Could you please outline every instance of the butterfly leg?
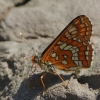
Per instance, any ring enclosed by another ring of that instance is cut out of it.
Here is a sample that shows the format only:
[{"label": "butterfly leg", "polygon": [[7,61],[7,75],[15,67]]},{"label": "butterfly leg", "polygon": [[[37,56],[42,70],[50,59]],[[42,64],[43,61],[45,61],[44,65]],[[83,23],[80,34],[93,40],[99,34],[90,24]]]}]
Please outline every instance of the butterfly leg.
[{"label": "butterfly leg", "polygon": [[53,73],[57,75],[59,75],[57,76],[61,79],[65,86],[68,86],[65,81],[61,76],[59,76],[61,75],[56,72]]},{"label": "butterfly leg", "polygon": [[45,71],[41,77],[40,77],[43,88],[42,96],[43,94],[44,96],[45,90],[45,85],[43,81],[43,79],[46,74],[46,73]]}]

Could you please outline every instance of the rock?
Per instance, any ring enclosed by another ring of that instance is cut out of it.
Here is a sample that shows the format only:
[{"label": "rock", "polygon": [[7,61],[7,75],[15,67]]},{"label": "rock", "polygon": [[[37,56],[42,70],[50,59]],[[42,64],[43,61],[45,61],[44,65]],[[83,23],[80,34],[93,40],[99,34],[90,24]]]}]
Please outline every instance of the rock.
[{"label": "rock", "polygon": [[[78,1],[70,0],[62,0],[64,1],[56,0],[49,0],[51,1],[44,0],[44,2],[40,0],[20,0],[14,1],[10,0],[6,4],[5,0],[4,1],[0,1],[0,8],[1,8],[0,12],[2,16],[0,16],[0,51],[0,100],[53,100],[57,99],[58,100],[67,100],[65,99],[72,100],[100,100],[100,85],[99,87],[100,81],[100,66],[99,68],[100,62],[100,46],[99,39],[100,35],[99,34],[100,30],[99,19],[100,14],[99,9],[99,0],[97,1],[92,0],[84,1],[76,0]],[[65,86],[64,84],[57,75],[50,74],[48,73],[43,79],[46,86],[45,94],[44,96],[42,95],[43,89],[40,79],[41,76],[43,72],[43,70],[38,66],[35,68],[32,67],[32,63],[30,59],[33,53],[41,54],[45,49],[54,39],[63,29],[71,20],[81,14],[84,15],[88,16],[91,21],[93,25],[93,34],[91,39],[91,43],[94,47],[94,57],[92,66],[90,68],[81,70],[78,78],[73,76],[73,75],[68,74],[71,72],[66,73],[66,75],[62,73],[61,72],[61,76],[65,81],[68,85],[69,86]],[[30,47],[28,47],[26,43],[20,38],[19,33],[22,32],[26,40],[30,46],[35,48],[33,52]],[[26,56],[26,60],[24,59]]]}]

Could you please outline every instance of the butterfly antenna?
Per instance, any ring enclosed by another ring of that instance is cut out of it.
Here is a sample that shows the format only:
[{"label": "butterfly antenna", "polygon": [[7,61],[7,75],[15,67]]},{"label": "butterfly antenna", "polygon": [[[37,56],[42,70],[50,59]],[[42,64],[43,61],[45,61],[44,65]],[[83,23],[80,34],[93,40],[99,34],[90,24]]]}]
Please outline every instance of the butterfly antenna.
[{"label": "butterfly antenna", "polygon": [[29,47],[34,51],[34,48],[30,46],[23,36],[22,33],[20,33],[20,37],[24,40]]}]

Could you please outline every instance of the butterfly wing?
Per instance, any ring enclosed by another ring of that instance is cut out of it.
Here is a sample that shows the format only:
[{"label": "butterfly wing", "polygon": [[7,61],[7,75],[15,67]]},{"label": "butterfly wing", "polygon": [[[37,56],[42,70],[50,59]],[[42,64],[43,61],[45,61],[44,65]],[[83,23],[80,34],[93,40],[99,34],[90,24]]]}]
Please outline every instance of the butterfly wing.
[{"label": "butterfly wing", "polygon": [[82,15],[77,17],[69,23],[69,25],[64,28],[64,29],[57,37],[44,51],[41,56],[41,61],[47,63],[51,63],[53,64],[59,69],[65,70],[69,68],[80,67],[86,67],[84,68],[90,67],[90,66],[92,59],[92,54],[93,50],[92,47],[89,42],[90,41],[90,37],[92,33],[92,26],[90,20],[84,15]]}]

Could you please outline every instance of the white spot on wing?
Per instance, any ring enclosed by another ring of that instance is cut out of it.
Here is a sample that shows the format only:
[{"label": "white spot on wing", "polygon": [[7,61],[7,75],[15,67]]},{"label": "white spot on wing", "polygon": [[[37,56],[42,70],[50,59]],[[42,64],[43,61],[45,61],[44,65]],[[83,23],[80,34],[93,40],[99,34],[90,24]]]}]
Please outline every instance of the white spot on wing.
[{"label": "white spot on wing", "polygon": [[82,43],[85,45],[86,45],[84,42]]},{"label": "white spot on wing", "polygon": [[62,49],[66,46],[68,45],[65,43],[64,43],[58,47],[60,47],[60,49]]},{"label": "white spot on wing", "polygon": [[78,60],[78,56],[73,58],[75,58],[75,60]]},{"label": "white spot on wing", "polygon": [[88,55],[88,51],[86,51],[85,54]]},{"label": "white spot on wing", "polygon": [[77,56],[78,58],[78,53],[74,53],[76,54],[73,54],[73,56]]},{"label": "white spot on wing", "polygon": [[71,32],[78,30],[74,27],[73,27],[68,31]]},{"label": "white spot on wing", "polygon": [[65,37],[70,37],[69,33],[67,31],[65,35],[67,36]]},{"label": "white spot on wing", "polygon": [[64,58],[67,58],[67,55],[64,55]]},{"label": "white spot on wing", "polygon": [[74,61],[78,60],[78,57],[72,57],[72,60],[76,60]]},{"label": "white spot on wing", "polygon": [[67,46],[63,49],[65,50],[69,50],[69,48],[73,47],[70,45]]},{"label": "white spot on wing", "polygon": [[89,47],[87,45],[87,50],[89,50]]},{"label": "white spot on wing", "polygon": [[77,52],[80,50],[77,48],[76,51]]},{"label": "white spot on wing", "polygon": [[88,32],[86,32],[86,35],[88,35]]},{"label": "white spot on wing", "polygon": [[67,64],[67,62],[68,61],[64,60],[63,59],[62,64]]},{"label": "white spot on wing", "polygon": [[73,40],[77,40],[77,38],[73,38]]},{"label": "white spot on wing", "polygon": [[85,23],[86,26],[89,26],[87,25],[89,24]]},{"label": "white spot on wing", "polygon": [[80,17],[81,21],[83,21],[84,22],[82,17]]},{"label": "white spot on wing", "polygon": [[79,65],[79,66],[83,66],[82,61],[78,61]]},{"label": "white spot on wing", "polygon": [[72,52],[73,53],[77,52],[73,49]]},{"label": "white spot on wing", "polygon": [[79,42],[81,42],[79,38],[78,41]]},{"label": "white spot on wing", "polygon": [[56,58],[57,61],[59,59],[57,55]]},{"label": "white spot on wing", "polygon": [[72,47],[75,49],[77,49],[77,47],[75,46]]},{"label": "white spot on wing", "polygon": [[88,30],[89,30],[88,26],[87,29]]},{"label": "white spot on wing", "polygon": [[75,60],[74,56],[73,58],[72,56],[72,60]]},{"label": "white spot on wing", "polygon": [[86,56],[87,61],[88,60],[88,56]]},{"label": "white spot on wing", "polygon": [[77,64],[75,65],[78,65],[78,61],[73,61]]},{"label": "white spot on wing", "polygon": [[73,51],[73,48],[68,49],[72,51]]},{"label": "white spot on wing", "polygon": [[51,57],[56,57],[56,53],[54,51],[51,55]]},{"label": "white spot on wing", "polygon": [[63,43],[64,42],[60,41],[57,43],[59,45]]},{"label": "white spot on wing", "polygon": [[77,31],[73,31],[73,32],[70,33],[72,34],[77,34]]}]

